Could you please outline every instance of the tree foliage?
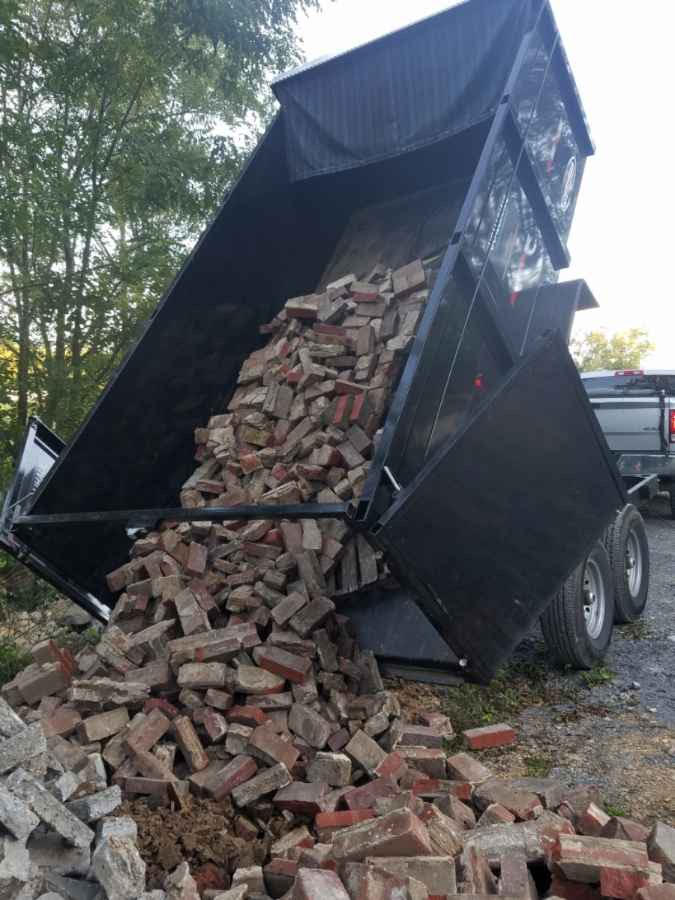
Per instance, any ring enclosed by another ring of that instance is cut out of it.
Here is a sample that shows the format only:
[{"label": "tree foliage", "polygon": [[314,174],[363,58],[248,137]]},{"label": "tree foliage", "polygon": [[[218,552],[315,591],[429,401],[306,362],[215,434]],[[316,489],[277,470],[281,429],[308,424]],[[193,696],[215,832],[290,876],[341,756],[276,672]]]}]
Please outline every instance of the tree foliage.
[{"label": "tree foliage", "polygon": [[14,450],[28,414],[34,411],[66,438],[72,433],[176,271],[189,246],[214,211],[270,109],[263,88],[270,74],[296,63],[299,53],[293,28],[296,15],[320,0],[15,0],[0,0],[0,437],[0,460]]},{"label": "tree foliage", "polygon": [[646,330],[633,328],[626,331],[608,335],[605,331],[598,330],[589,332],[571,342],[571,352],[580,371],[635,369],[640,367],[644,357],[655,348]]}]

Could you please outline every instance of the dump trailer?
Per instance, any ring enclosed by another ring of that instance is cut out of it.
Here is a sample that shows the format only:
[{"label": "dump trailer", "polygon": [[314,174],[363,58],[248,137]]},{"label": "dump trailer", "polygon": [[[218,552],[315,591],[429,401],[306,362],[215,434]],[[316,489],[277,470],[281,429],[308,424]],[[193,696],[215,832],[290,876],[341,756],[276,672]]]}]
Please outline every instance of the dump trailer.
[{"label": "dump trailer", "polygon": [[[340,517],[384,551],[401,587],[351,591],[339,604],[353,619],[361,646],[375,650],[390,672],[440,680],[460,674],[488,680],[538,619],[560,659],[591,666],[604,649],[612,628],[615,584],[628,577],[622,539],[630,497],[598,425],[566,346],[575,312],[597,304],[584,281],[559,282],[559,272],[569,264],[567,241],[586,160],[595,149],[549,3],[538,0],[472,0],[344,54],[301,67],[273,83],[280,109],[214,218],[79,431],[66,446],[38,420],[31,421],[16,475],[5,501],[0,528],[3,547],[103,621],[114,603],[104,576],[128,557],[131,538],[163,521]],[[395,268],[417,258],[434,265],[435,279],[358,500],[339,504],[176,509],[176,498],[193,465],[193,430],[226,407],[244,359],[264,342],[259,329],[292,297],[320,292],[332,279],[349,271],[363,274],[381,261]]]}]

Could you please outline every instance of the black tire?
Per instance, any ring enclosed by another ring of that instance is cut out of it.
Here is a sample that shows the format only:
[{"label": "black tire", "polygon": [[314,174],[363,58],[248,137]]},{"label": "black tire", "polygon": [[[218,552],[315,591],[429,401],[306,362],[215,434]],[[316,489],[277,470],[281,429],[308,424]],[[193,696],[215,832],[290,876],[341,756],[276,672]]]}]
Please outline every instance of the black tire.
[{"label": "black tire", "polygon": [[671,518],[675,521],[675,484],[671,485],[669,494],[670,500]]},{"label": "black tire", "polygon": [[647,603],[650,574],[649,546],[644,522],[641,515],[635,506],[628,504],[619,512],[607,531],[606,544],[614,581],[615,601],[615,623],[623,624],[636,621],[642,614]]},{"label": "black tire", "polygon": [[[580,669],[591,669],[601,662],[610,643],[614,624],[614,586],[609,557],[603,544],[598,542],[584,561],[566,581],[541,618],[541,626],[546,643],[558,662]],[[594,603],[587,603],[586,589],[596,586],[596,599]],[[588,623],[585,607],[590,607]]]}]

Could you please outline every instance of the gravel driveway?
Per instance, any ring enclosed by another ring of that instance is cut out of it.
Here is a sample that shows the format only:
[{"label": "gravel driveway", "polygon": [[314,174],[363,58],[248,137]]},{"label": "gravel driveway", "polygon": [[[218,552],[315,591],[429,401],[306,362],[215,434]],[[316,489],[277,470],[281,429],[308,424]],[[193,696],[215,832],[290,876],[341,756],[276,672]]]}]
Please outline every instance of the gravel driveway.
[{"label": "gravel driveway", "polygon": [[[524,708],[520,714],[521,742],[513,754],[505,753],[499,757],[499,768],[518,767],[518,757],[529,754],[551,760],[551,774],[576,782],[597,784],[611,807],[639,818],[675,820],[675,527],[666,498],[656,497],[644,512],[650,547],[651,571],[649,602],[640,623],[616,628],[605,667],[597,673],[560,674],[546,663],[548,682],[558,682],[568,690],[571,681],[580,687],[573,702]],[[541,659],[545,651],[539,640],[533,637],[519,649],[518,658]]]},{"label": "gravel driveway", "polygon": [[657,497],[644,512],[651,552],[651,584],[648,605],[640,622],[615,628],[612,644],[604,666],[591,672],[563,672],[552,665],[538,628],[520,646],[511,665],[489,688],[468,685],[447,689],[411,684],[400,686],[401,699],[410,709],[443,708],[455,723],[455,730],[496,721],[509,721],[518,731],[519,741],[511,747],[482,752],[483,761],[494,771],[517,777],[525,775],[551,775],[571,783],[597,784],[608,812],[629,815],[649,822],[659,819],[675,823],[675,521],[671,520],[667,498]]}]

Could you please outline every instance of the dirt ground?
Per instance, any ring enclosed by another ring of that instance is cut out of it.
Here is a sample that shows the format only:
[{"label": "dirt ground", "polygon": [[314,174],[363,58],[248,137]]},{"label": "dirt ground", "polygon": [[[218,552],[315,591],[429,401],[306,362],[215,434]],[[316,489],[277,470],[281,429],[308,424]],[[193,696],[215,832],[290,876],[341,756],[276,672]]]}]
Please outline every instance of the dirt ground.
[{"label": "dirt ground", "polygon": [[[675,522],[670,519],[666,499],[659,496],[645,513],[652,563],[649,602],[642,621],[616,629],[605,666],[590,673],[564,673],[552,667],[539,632],[535,632],[519,647],[512,664],[487,688],[472,685],[444,688],[398,683],[397,692],[409,715],[417,709],[439,709],[449,714],[457,734],[461,729],[506,720],[518,730],[519,741],[510,748],[482,752],[481,757],[495,772],[506,776],[549,775],[570,783],[598,785],[608,813],[627,814],[650,823],[657,819],[675,822]],[[461,739],[453,742],[459,749]]]},{"label": "dirt ground", "polygon": [[138,847],[147,866],[147,882],[148,890],[162,887],[166,876],[184,860],[188,862],[193,875],[203,887],[226,889],[230,883],[230,877],[236,868],[262,864],[266,859],[271,843],[289,827],[280,816],[271,817],[265,825],[267,833],[263,839],[253,841],[237,836],[236,816],[229,800],[218,802],[207,799],[188,797],[184,810],[151,807],[145,798],[125,802],[119,813],[133,816],[138,826]]}]

